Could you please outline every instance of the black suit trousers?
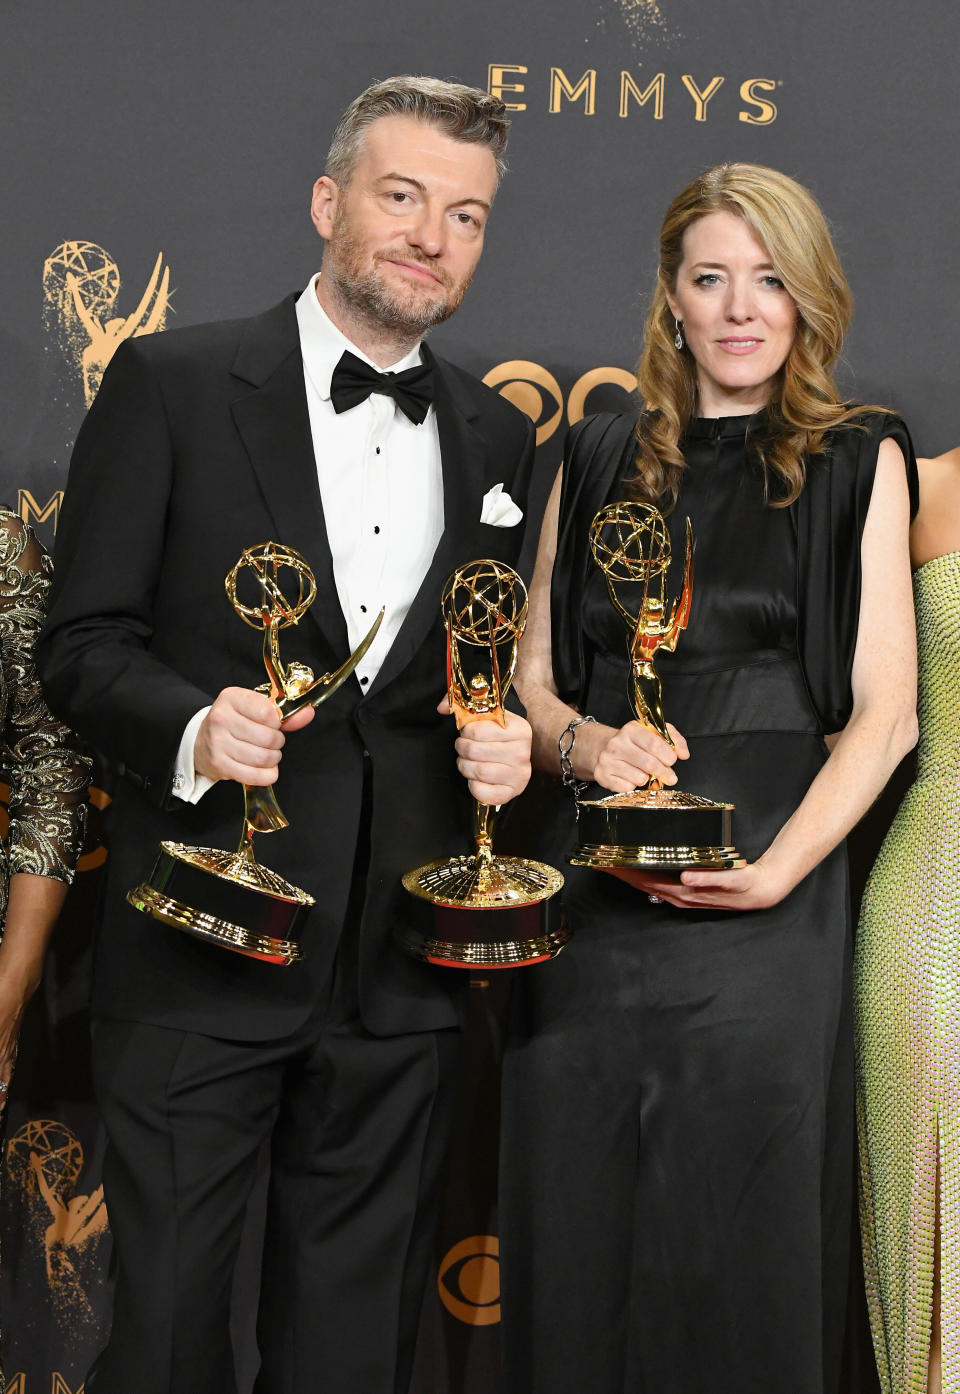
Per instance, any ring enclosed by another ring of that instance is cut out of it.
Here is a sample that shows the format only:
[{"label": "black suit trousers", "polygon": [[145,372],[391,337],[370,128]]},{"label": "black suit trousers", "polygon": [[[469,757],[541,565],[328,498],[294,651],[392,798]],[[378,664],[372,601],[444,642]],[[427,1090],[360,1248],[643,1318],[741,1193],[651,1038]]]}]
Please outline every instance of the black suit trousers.
[{"label": "black suit trousers", "polygon": [[420,1308],[431,1259],[437,1196],[456,1088],[461,1033],[451,1030],[378,1038],[364,1031],[349,990],[349,975],[341,973],[329,1004],[294,1035],[280,1041],[247,1043],[109,1018],[96,1022],[93,1069],[109,1142],[103,1180],[115,1245],[116,1285],[112,1334],[85,1387],[93,1394],[234,1394],[236,1383],[229,1327],[231,1289],[247,1200],[254,1185],[262,1142],[271,1139],[271,1165],[258,1332],[262,1363],[255,1394],[407,1394]]}]

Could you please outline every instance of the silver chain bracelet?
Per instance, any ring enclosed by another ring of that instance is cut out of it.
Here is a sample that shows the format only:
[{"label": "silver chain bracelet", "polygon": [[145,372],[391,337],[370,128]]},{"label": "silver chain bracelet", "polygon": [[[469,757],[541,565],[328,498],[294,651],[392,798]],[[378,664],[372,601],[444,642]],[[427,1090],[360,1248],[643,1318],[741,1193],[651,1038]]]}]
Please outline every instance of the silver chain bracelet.
[{"label": "silver chain bracelet", "polygon": [[580,725],[588,723],[597,723],[593,715],[574,717],[558,738],[558,747],[561,771],[561,779],[564,787],[573,791],[575,799],[579,799],[580,794],[588,787],[587,782],[581,781],[576,777],[573,766],[572,755],[576,741],[576,730]]}]

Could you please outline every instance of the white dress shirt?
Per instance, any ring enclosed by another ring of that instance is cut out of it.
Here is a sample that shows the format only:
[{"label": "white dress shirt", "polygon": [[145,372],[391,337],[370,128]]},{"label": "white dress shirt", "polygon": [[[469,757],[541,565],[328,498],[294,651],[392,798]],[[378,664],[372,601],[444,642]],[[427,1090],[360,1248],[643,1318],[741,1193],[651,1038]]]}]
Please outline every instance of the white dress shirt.
[{"label": "white dress shirt", "polygon": [[[352,652],[369,630],[381,606],[387,607],[378,635],[356,669],[354,678],[365,692],[370,688],[426,575],[444,526],[442,468],[434,406],[420,425],[412,423],[389,396],[374,392],[363,402],[338,415],[330,400],[331,375],[345,349],[378,368],[331,323],[316,297],[316,277],[312,277],[296,305],[310,423],[320,491],[338,596]],[[209,708],[203,708],[188,723],[179,750],[172,789],[181,798],[195,803],[213,782],[195,773],[193,755],[197,732]],[[419,344],[388,370],[400,371],[422,363]]]}]

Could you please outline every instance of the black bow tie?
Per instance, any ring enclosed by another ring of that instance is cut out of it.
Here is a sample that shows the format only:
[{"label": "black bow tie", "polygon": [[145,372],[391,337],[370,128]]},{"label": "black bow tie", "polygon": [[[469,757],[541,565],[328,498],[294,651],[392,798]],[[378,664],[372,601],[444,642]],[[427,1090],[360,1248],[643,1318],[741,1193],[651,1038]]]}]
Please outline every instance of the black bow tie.
[{"label": "black bow tie", "polygon": [[331,399],[335,412],[339,414],[366,400],[373,391],[390,396],[409,419],[415,424],[422,424],[433,398],[433,370],[431,364],[422,364],[399,373],[380,372],[350,352],[344,351],[331,376]]}]

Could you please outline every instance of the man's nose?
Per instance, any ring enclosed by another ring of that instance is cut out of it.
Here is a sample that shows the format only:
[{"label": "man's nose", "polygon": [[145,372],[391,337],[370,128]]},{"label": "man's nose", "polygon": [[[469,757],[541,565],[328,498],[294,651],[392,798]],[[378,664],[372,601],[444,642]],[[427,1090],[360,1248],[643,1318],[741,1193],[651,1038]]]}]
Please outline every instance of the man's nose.
[{"label": "man's nose", "polygon": [[417,216],[408,227],[407,238],[411,245],[417,247],[427,255],[433,257],[439,256],[444,249],[446,242],[446,222],[443,210],[432,208],[425,203],[418,211]]}]

